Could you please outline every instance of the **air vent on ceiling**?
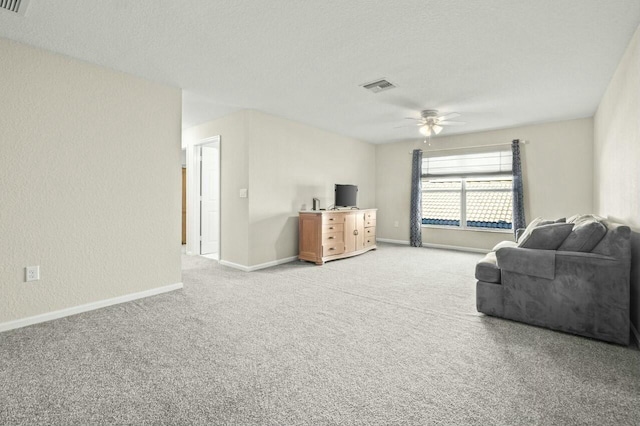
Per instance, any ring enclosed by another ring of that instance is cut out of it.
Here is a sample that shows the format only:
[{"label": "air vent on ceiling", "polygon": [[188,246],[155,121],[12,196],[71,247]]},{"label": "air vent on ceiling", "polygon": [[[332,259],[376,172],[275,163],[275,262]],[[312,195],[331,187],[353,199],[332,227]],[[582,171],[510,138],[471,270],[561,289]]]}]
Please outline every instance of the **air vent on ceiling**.
[{"label": "air vent on ceiling", "polygon": [[11,12],[24,16],[26,12],[29,0],[0,0],[0,10]]},{"label": "air vent on ceiling", "polygon": [[391,89],[397,87],[385,79],[381,79],[376,81],[362,85],[365,89],[369,90],[375,93],[381,92],[382,91]]}]

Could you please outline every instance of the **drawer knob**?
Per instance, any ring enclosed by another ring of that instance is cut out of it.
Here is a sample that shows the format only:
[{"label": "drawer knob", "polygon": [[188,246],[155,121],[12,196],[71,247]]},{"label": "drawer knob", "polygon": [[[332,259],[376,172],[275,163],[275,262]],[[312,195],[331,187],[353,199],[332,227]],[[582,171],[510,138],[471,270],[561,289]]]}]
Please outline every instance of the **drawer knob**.
[{"label": "drawer knob", "polygon": [[358,229],[354,230],[354,235],[358,235],[358,230],[356,230]]},{"label": "drawer knob", "polygon": [[333,236],[331,236],[327,239],[335,239],[335,237]]},{"label": "drawer knob", "polygon": [[333,227],[329,227],[330,230],[333,230],[335,228]]},{"label": "drawer knob", "polygon": [[336,248],[333,247],[329,248],[329,251],[334,251],[335,249]]}]

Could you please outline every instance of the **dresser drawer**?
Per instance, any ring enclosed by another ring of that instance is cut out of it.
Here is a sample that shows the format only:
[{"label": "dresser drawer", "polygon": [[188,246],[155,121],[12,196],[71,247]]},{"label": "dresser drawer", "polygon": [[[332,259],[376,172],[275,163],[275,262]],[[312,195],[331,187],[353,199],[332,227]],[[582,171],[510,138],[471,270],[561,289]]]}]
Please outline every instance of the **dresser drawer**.
[{"label": "dresser drawer", "polygon": [[334,224],[327,224],[322,226],[322,231],[323,235],[330,233],[343,233],[344,231],[344,224],[342,223],[338,223]]},{"label": "dresser drawer", "polygon": [[341,213],[327,213],[322,215],[323,226],[324,225],[342,223],[344,223],[345,219],[345,215]]},{"label": "dresser drawer", "polygon": [[344,252],[345,247],[344,242],[340,242],[336,243],[331,243],[323,244],[323,257],[341,254]]},{"label": "dresser drawer", "polygon": [[376,211],[368,211],[366,212],[365,213],[365,217],[364,215],[365,221],[370,220],[376,220]]},{"label": "dresser drawer", "polygon": [[364,226],[367,227],[375,227],[376,225],[376,219],[369,219],[366,217],[365,216]]},{"label": "dresser drawer", "polygon": [[364,242],[363,244],[365,248],[368,247],[376,245],[376,239],[375,235],[370,235],[372,236],[367,236],[364,238]]},{"label": "dresser drawer", "polygon": [[374,227],[367,227],[364,229],[364,233],[365,237],[373,236],[375,237],[376,232],[376,228]]},{"label": "dresser drawer", "polygon": [[327,244],[331,245],[335,243],[343,243],[344,241],[344,234],[341,230],[340,232],[335,232],[323,233],[323,244]]}]

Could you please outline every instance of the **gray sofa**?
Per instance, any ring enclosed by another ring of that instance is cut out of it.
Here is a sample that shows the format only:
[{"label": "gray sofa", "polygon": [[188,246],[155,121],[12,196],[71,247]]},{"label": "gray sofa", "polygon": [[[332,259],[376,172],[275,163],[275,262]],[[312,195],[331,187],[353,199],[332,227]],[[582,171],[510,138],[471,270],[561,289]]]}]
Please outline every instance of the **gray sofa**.
[{"label": "gray sofa", "polygon": [[476,265],[476,283],[477,310],[486,314],[625,345],[629,344],[630,267],[631,255],[629,227],[590,215],[568,218],[567,223],[537,220],[529,225],[517,242],[506,241],[499,244]]}]

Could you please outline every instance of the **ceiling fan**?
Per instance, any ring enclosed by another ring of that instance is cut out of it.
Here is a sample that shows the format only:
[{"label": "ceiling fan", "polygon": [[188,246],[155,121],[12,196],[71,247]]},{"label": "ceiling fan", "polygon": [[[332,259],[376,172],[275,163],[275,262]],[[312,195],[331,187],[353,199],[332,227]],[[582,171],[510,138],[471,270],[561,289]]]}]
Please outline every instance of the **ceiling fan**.
[{"label": "ceiling fan", "polygon": [[419,130],[422,135],[429,137],[433,135],[438,135],[443,130],[443,126],[454,125],[461,125],[467,123],[455,121],[451,121],[449,120],[460,116],[460,114],[455,112],[443,115],[438,115],[438,110],[422,110],[420,118],[410,117],[406,117],[406,119],[417,120],[416,126],[419,126]]}]

